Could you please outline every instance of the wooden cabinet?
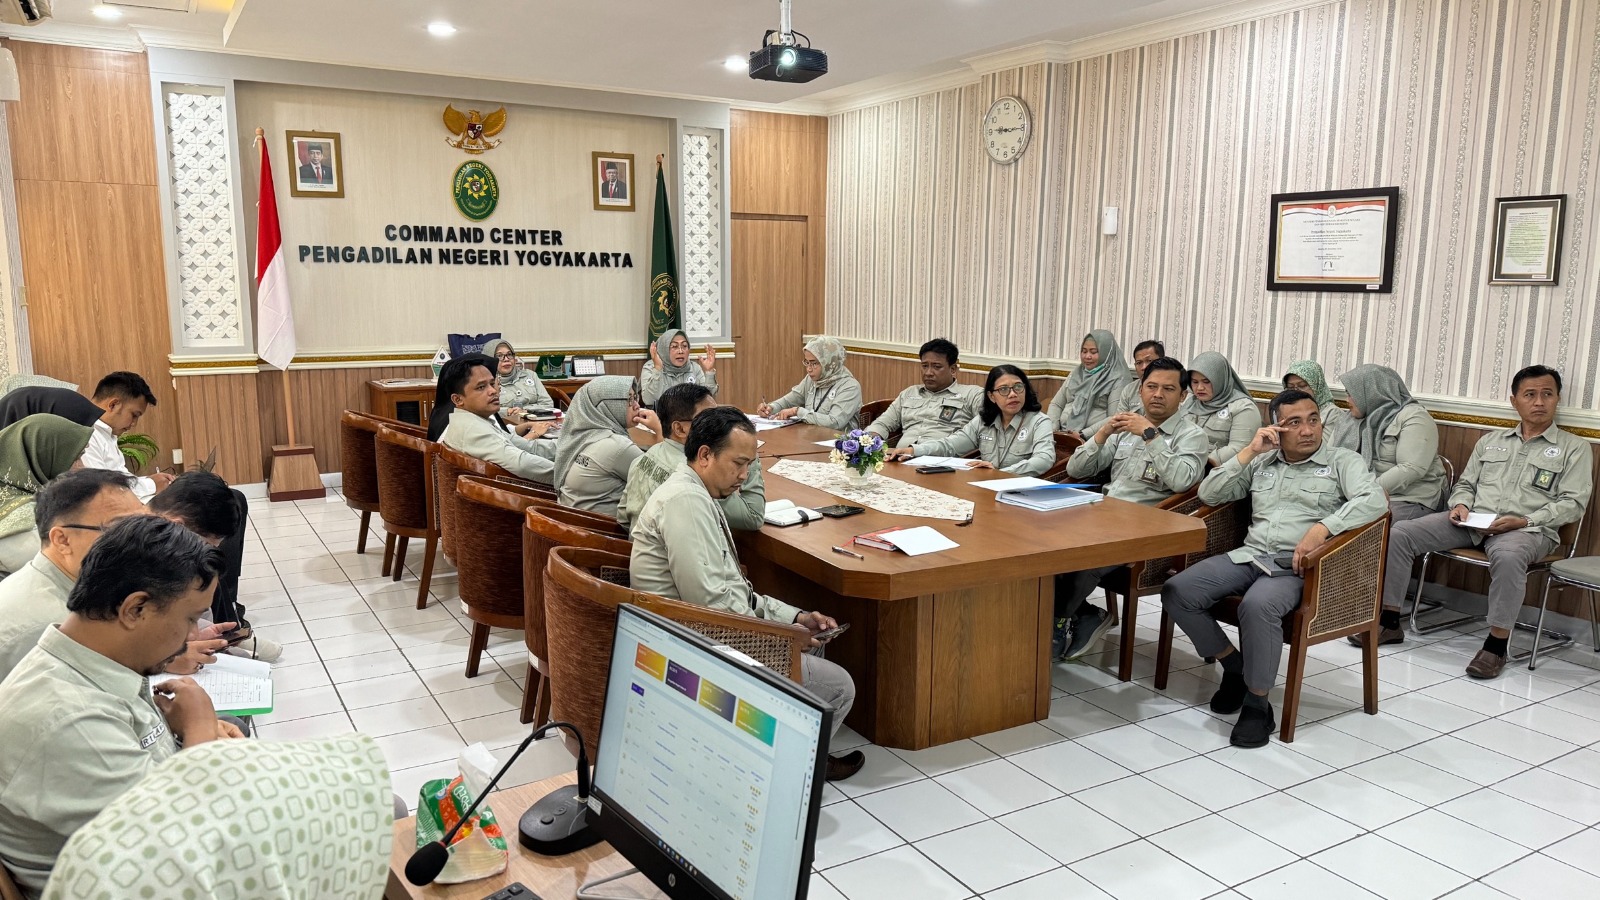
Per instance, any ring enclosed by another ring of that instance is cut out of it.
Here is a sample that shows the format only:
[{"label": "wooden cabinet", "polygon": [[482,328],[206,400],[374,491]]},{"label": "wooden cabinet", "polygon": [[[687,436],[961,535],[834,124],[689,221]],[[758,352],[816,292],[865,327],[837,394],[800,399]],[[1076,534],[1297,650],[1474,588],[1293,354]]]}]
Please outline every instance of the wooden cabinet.
[{"label": "wooden cabinet", "polygon": [[[437,382],[426,379],[386,379],[368,381],[369,411],[375,414],[426,427],[434,404]],[[549,389],[562,391],[569,400],[590,378],[563,378],[559,379],[546,379],[542,382]],[[565,406],[558,398],[558,406]]]}]

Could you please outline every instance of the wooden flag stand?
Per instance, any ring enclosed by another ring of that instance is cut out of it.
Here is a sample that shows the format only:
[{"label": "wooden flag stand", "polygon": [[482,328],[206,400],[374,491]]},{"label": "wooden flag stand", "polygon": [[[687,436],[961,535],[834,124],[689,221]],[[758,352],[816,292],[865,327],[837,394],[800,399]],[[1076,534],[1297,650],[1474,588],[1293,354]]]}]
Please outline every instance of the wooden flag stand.
[{"label": "wooden flag stand", "polygon": [[297,440],[293,398],[290,390],[287,369],[280,372],[288,430],[288,444],[272,446],[272,462],[268,485],[268,499],[272,502],[324,498],[327,490],[322,483],[315,459],[313,446],[299,444]]}]

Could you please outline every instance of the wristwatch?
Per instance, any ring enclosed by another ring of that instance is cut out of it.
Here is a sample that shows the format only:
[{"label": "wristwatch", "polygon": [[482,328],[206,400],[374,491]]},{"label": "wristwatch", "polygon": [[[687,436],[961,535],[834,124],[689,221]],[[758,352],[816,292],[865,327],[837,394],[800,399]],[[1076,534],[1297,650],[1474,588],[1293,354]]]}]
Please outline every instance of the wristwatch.
[{"label": "wristwatch", "polygon": [[1147,442],[1154,440],[1157,437],[1158,431],[1155,427],[1149,427],[1143,431],[1143,440]]}]

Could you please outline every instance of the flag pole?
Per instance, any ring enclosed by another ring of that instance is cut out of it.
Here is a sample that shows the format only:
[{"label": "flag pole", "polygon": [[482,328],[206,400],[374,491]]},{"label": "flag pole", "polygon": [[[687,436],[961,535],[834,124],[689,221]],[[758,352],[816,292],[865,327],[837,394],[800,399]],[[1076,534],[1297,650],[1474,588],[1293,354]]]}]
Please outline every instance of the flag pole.
[{"label": "flag pole", "polygon": [[[280,369],[281,389],[283,394],[288,438],[287,446],[292,448],[298,446],[296,424],[294,411],[295,403],[290,388],[287,368]],[[256,127],[252,147],[257,150],[265,138],[263,127]]]}]

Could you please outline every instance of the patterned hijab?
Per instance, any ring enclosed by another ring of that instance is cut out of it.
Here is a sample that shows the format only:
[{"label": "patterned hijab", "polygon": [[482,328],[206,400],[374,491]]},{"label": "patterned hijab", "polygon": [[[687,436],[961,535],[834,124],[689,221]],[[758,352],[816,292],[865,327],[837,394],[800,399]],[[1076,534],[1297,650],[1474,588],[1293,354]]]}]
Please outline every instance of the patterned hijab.
[{"label": "patterned hijab", "polygon": [[593,378],[575,394],[564,418],[562,430],[557,442],[552,483],[559,488],[564,482],[568,470],[579,453],[591,443],[612,434],[628,436],[629,399],[633,391],[634,379],[626,376],[609,375]]},{"label": "patterned hijab", "polygon": [[1335,401],[1327,385],[1323,369],[1319,364],[1311,360],[1303,360],[1294,363],[1289,366],[1283,380],[1286,388],[1288,376],[1295,375],[1306,382],[1319,409]]},{"label": "patterned hijab", "polygon": [[1109,394],[1134,378],[1133,370],[1125,363],[1119,344],[1112,333],[1103,329],[1095,329],[1085,336],[1084,341],[1094,343],[1100,355],[1100,365],[1090,370],[1080,366],[1072,372],[1063,388],[1074,392],[1069,408],[1062,418],[1060,428],[1067,431],[1078,431],[1088,425],[1090,414],[1096,400]]},{"label": "patterned hijab", "polygon": [[1361,456],[1370,464],[1380,443],[1385,430],[1402,408],[1409,404],[1416,403],[1402,377],[1392,368],[1376,364],[1363,364],[1345,373],[1341,378],[1353,405],[1362,414],[1358,420]]},{"label": "patterned hijab", "polygon": [[1211,401],[1201,401],[1191,392],[1189,400],[1196,408],[1210,412],[1219,412],[1239,398],[1249,399],[1250,395],[1228,360],[1220,352],[1208,351],[1195,356],[1189,367],[1191,372],[1198,372],[1211,383],[1213,392]]},{"label": "patterned hijab", "polygon": [[82,455],[93,433],[92,427],[77,424],[59,416],[43,413],[28,416],[10,426],[0,430],[0,520],[32,500],[33,496],[51,480],[67,471]]},{"label": "patterned hijab", "polygon": [[[383,753],[369,736],[353,734],[336,738],[291,742],[220,739],[173,755],[77,831],[65,844],[42,895],[49,900],[122,900],[141,897],[190,898],[197,900],[296,900],[300,898],[371,898],[381,896],[388,876],[392,839],[393,811],[390,777]],[[245,782],[239,790],[220,786],[242,776]]]},{"label": "patterned hijab", "polygon": [[661,372],[667,375],[678,377],[688,374],[691,366],[695,364],[692,358],[687,358],[682,366],[674,366],[670,360],[669,349],[674,338],[682,334],[687,342],[687,336],[680,329],[667,329],[655,340],[655,347],[661,362]]},{"label": "patterned hijab", "polygon": [[498,371],[499,360],[494,358],[494,354],[503,346],[509,351],[515,354],[514,348],[508,341],[500,340],[487,350],[487,355],[495,362],[495,367],[491,369],[502,387],[509,386],[515,383],[525,370],[520,358],[516,361],[510,373],[505,375],[500,375]]},{"label": "patterned hijab", "polygon": [[823,392],[844,379],[855,377],[845,366],[845,349],[838,339],[824,336],[816,338],[804,345],[804,349],[816,357],[820,365],[820,372],[814,383],[816,391]]}]

